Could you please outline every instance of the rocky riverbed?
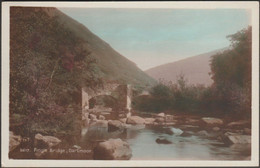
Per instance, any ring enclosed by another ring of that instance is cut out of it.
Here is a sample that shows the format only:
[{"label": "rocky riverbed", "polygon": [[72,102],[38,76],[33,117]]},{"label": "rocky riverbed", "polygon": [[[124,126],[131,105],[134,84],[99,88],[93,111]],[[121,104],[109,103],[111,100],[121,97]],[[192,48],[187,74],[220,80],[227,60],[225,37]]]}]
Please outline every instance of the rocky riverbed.
[{"label": "rocky riverbed", "polygon": [[[88,125],[82,129],[82,133],[81,138],[74,142],[68,142],[64,139],[46,135],[36,134],[32,140],[30,140],[31,148],[25,147],[25,138],[10,132],[10,157],[15,158],[21,158],[25,157],[30,158],[51,159],[49,158],[62,159],[90,159],[113,160],[146,159],[156,159],[156,158],[173,160],[184,159],[188,157],[199,160],[210,159],[218,159],[239,160],[250,159],[251,153],[250,145],[251,143],[251,135],[250,122],[245,120],[233,121],[228,122],[219,118],[183,115],[171,115],[163,113],[145,116],[140,114],[118,119],[110,119],[101,114],[92,113],[87,115]],[[154,148],[159,155],[148,153]],[[197,152],[187,152],[188,149],[193,150],[197,150]],[[182,155],[187,151],[186,157]],[[219,157],[226,155],[230,157]],[[216,154],[211,154],[219,150]],[[31,152],[26,152],[27,149]]]}]

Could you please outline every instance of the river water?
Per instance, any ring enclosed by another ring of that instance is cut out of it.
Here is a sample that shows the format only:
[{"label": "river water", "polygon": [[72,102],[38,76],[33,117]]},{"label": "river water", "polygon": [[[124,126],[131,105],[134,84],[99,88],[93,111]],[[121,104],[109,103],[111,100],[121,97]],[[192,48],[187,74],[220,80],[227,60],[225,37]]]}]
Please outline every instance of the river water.
[{"label": "river water", "polygon": [[[72,150],[75,145],[80,147],[83,150],[87,150],[90,152],[80,153],[67,153],[69,154],[52,153],[48,152],[42,159],[72,159],[89,160],[93,159],[93,149],[99,142],[107,140],[111,138],[120,138],[123,140],[128,142],[132,151],[132,155],[131,160],[249,160],[251,153],[251,144],[243,144],[225,145],[222,141],[215,137],[213,138],[202,136],[198,133],[202,128],[193,129],[192,127],[184,127],[183,125],[165,126],[131,126],[123,131],[108,132],[108,126],[96,125],[82,129],[82,136],[79,138],[74,138],[74,141],[69,141],[63,138],[63,142],[56,147],[56,149]],[[36,159],[32,143],[31,141],[30,143],[20,145],[22,146],[11,153],[10,158],[19,159]],[[168,140],[169,144],[159,144],[155,141],[159,138]],[[29,147],[31,152],[25,153],[19,150],[25,147]],[[169,130],[173,131],[175,134],[169,134]]]},{"label": "river water", "polygon": [[[83,136],[83,140],[86,144],[86,141],[100,141],[105,140],[111,138],[120,138],[128,142],[132,151],[132,156],[131,160],[243,160],[247,159],[250,155],[250,144],[246,144],[226,145],[219,140],[217,140],[196,135],[196,132],[188,131],[190,136],[184,136],[176,134],[170,135],[164,130],[168,129],[175,130],[179,130],[179,128],[173,127],[167,127],[159,126],[153,127],[133,126],[122,132],[118,132],[108,133],[106,128],[95,127],[89,128],[88,132]],[[157,138],[166,139],[172,144],[159,144],[156,142]]]},{"label": "river water", "polygon": [[[135,137],[127,139],[133,152],[132,160],[151,160],[149,159],[156,160],[239,160],[244,159],[248,156],[250,156],[250,145],[239,145],[227,146],[220,142],[216,140],[209,139],[196,136],[184,137],[177,135],[169,135],[164,133],[160,133],[156,132],[152,129],[144,129],[139,131]],[[172,144],[157,144],[155,140],[159,137],[163,137],[172,142]]]}]

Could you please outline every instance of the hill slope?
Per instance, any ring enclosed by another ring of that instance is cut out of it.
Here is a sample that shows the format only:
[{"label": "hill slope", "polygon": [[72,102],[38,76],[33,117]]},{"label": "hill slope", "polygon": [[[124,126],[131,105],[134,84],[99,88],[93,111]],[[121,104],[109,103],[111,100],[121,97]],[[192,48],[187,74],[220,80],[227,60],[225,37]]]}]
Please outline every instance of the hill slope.
[{"label": "hill slope", "polygon": [[210,74],[210,62],[211,56],[226,49],[227,48],[223,49],[217,50],[214,51],[199,55],[191,57],[171,63],[166,64],[162,65],[146,70],[145,72],[152,77],[158,80],[162,79],[162,80],[175,82],[180,74],[183,74],[187,80],[188,84],[199,84],[210,85],[214,82],[213,81],[210,77],[209,72]]},{"label": "hill slope", "polygon": [[11,7],[10,10],[10,129],[20,134],[28,134],[40,132],[53,134],[62,132],[64,133],[73,134],[80,131],[79,121],[81,120],[81,88],[86,86],[92,88],[98,87],[107,82],[113,82],[126,83],[141,87],[155,83],[156,81],[143,72],[132,62],[127,59],[111,48],[108,44],[92,33],[85,27],[81,24],[67,16],[55,8],[23,7]]},{"label": "hill slope", "polygon": [[97,64],[100,70],[101,75],[105,78],[109,80],[116,80],[123,83],[130,83],[140,85],[150,85],[155,83],[155,80],[153,79],[137,67],[135,63],[129,60],[116,51],[107,43],[94,34],[88,29],[83,25],[68,16],[56,9],[54,9],[48,12],[52,12],[54,16],[57,16],[58,20],[62,24],[85,42],[84,46],[87,50],[91,51],[92,56],[97,60]]}]

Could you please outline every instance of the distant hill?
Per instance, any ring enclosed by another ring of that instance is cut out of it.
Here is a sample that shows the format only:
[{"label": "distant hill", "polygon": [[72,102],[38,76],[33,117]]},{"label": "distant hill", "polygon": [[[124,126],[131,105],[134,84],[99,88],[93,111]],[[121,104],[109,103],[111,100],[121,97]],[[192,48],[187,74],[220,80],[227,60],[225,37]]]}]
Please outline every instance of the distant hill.
[{"label": "distant hill", "polygon": [[223,51],[228,48],[225,48],[221,49],[191,57],[174,62],[162,65],[146,70],[145,72],[152,77],[158,80],[163,79],[161,80],[175,82],[180,74],[183,74],[187,80],[189,84],[202,84],[206,86],[210,85],[214,82],[213,81],[210,77],[209,72],[210,74],[210,60],[211,56],[219,52]]}]

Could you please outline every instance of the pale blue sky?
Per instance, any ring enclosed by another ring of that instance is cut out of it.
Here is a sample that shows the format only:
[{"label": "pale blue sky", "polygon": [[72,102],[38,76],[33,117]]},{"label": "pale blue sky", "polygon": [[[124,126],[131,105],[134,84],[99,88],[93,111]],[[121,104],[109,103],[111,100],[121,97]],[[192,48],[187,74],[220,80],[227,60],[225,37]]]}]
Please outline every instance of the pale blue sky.
[{"label": "pale blue sky", "polygon": [[241,9],[210,9],[206,10],[196,9],[134,9],[80,8],[58,8],[63,12],[83,24],[95,34],[108,43],[116,50],[123,55],[137,64],[138,67],[144,70],[166,63],[173,62],[190,56],[194,56],[199,54],[226,47],[230,44],[226,36],[244,28],[251,24],[250,14],[248,11]]}]

